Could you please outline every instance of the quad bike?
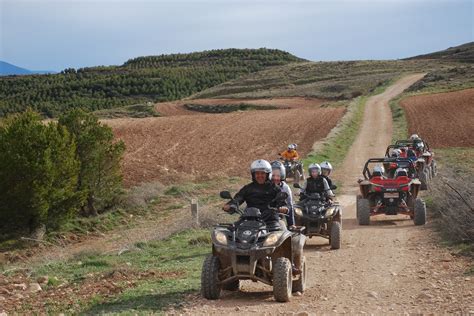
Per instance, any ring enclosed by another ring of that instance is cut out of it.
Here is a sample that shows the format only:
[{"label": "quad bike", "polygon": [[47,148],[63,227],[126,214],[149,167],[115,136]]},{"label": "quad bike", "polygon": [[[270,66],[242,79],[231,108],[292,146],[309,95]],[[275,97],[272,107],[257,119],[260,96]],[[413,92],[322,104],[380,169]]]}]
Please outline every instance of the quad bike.
[{"label": "quad bike", "polygon": [[[359,179],[360,195],[357,196],[356,212],[359,225],[370,225],[370,217],[382,214],[389,215],[395,215],[400,214],[409,215],[416,225],[424,225],[426,222],[426,206],[424,201],[418,197],[421,185],[421,182],[416,178],[410,177],[410,174],[417,174],[413,164],[409,159],[403,158],[373,158],[366,161],[363,171],[364,179]],[[368,166],[376,164],[388,164],[395,163],[401,167],[406,169],[406,172],[396,176],[395,178],[386,178],[385,175],[372,174]]]},{"label": "quad bike", "polygon": [[[219,299],[222,289],[238,291],[240,280],[251,280],[255,282],[260,281],[273,287],[273,293],[276,301],[283,302],[289,302],[293,292],[301,292],[305,291],[306,269],[305,259],[303,255],[303,249],[305,242],[305,237],[301,232],[303,228],[296,228],[290,231],[285,229],[273,231],[266,225],[258,208],[246,208],[243,212],[231,202],[232,210],[240,215],[240,219],[232,224],[220,224],[215,227],[212,233],[212,253],[204,260],[201,277],[201,291],[203,296],[208,299]],[[282,201],[287,198],[287,193],[279,192],[276,200]],[[225,199],[232,199],[229,191],[224,191],[219,195]],[[268,208],[273,211],[278,212],[276,208]]]},{"label": "quad bike", "polygon": [[300,161],[294,161],[286,159],[280,157],[281,160],[283,160],[283,164],[286,172],[286,177],[288,178],[292,178],[294,183],[299,183],[300,179],[304,179],[304,174],[303,163]]},{"label": "quad bike", "polygon": [[[305,235],[310,238],[317,236],[328,239],[331,249],[339,249],[341,245],[342,219],[342,207],[336,202],[329,203],[323,194],[316,193],[306,194],[305,198],[294,205],[295,221],[296,225],[305,227],[304,232]],[[299,184],[294,184],[294,188],[300,188]],[[330,189],[336,189],[335,185]]]}]

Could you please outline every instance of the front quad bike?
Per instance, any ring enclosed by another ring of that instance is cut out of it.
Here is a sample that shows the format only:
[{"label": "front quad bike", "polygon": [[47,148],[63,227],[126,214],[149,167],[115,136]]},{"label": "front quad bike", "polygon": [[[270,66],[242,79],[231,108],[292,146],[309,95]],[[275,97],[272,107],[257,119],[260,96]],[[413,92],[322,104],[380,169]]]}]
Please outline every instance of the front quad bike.
[{"label": "front quad bike", "polygon": [[[296,225],[305,227],[304,232],[305,235],[310,238],[317,236],[328,239],[331,249],[339,249],[341,246],[342,220],[342,207],[336,202],[327,202],[326,198],[321,194],[317,193],[307,194],[304,200],[298,202],[294,207],[295,221]],[[294,184],[294,188],[300,188],[299,184]],[[335,189],[334,185],[331,189]]]},{"label": "front quad bike", "polygon": [[356,212],[359,225],[370,225],[370,217],[382,214],[389,215],[395,215],[400,214],[409,215],[413,220],[415,225],[424,225],[426,221],[426,207],[425,203],[418,195],[422,183],[417,178],[410,178],[408,175],[415,172],[414,170],[408,170],[406,175],[399,176],[393,179],[387,178],[383,175],[375,175],[371,173],[372,167],[368,167],[375,164],[396,163],[400,165],[406,161],[408,166],[414,168],[413,164],[408,164],[409,159],[393,158],[372,158],[367,161],[363,171],[364,179],[359,180],[360,193],[357,197]]},{"label": "front quad bike", "polygon": [[[259,281],[272,286],[275,300],[281,302],[288,302],[295,291],[303,292],[305,288],[306,268],[303,252],[305,237],[301,232],[301,227],[291,231],[285,229],[279,230],[271,230],[262,219],[260,210],[256,208],[247,208],[242,212],[237,206],[232,210],[240,215],[240,219],[232,224],[220,224],[215,227],[212,233],[212,253],[204,260],[201,277],[201,291],[203,296],[208,299],[219,299],[222,290],[238,290],[240,280],[246,280]],[[230,192],[222,191],[221,198],[231,199]],[[282,192],[278,194],[277,199],[286,199],[287,194]]]},{"label": "front quad bike", "polygon": [[294,183],[299,183],[300,179],[304,179],[304,173],[303,162],[299,161],[294,161],[281,158],[279,158],[283,160],[283,164],[285,168],[287,178],[292,178]]}]

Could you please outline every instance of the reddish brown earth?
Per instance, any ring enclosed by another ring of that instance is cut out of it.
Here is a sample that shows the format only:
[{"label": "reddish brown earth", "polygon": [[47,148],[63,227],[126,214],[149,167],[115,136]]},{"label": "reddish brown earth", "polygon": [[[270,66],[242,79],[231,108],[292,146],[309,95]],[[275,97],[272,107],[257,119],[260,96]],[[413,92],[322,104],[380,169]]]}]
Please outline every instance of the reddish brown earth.
[{"label": "reddish brown earth", "polygon": [[460,91],[410,97],[401,101],[401,106],[405,109],[410,133],[417,133],[433,147],[470,147],[474,146],[474,89],[467,89]]},{"label": "reddish brown earth", "polygon": [[195,115],[204,114],[203,112],[191,111],[185,108],[185,104],[215,105],[246,104],[265,106],[274,106],[280,108],[290,109],[301,108],[312,108],[319,107],[327,101],[321,99],[298,97],[293,97],[289,98],[279,98],[257,99],[198,99],[159,103],[155,105],[155,109],[163,116],[190,115]]},{"label": "reddish brown earth", "polygon": [[133,185],[144,182],[158,181],[167,183],[179,180],[201,180],[219,176],[239,176],[246,175],[250,162],[258,158],[269,159],[277,159],[278,152],[284,150],[288,143],[297,143],[299,152],[304,155],[310,152],[314,142],[325,137],[345,113],[345,107],[303,107],[295,109],[236,112],[225,114],[177,115],[179,116],[139,119],[117,119],[104,121],[113,128],[116,136],[125,141],[127,148],[123,163],[126,184]]}]

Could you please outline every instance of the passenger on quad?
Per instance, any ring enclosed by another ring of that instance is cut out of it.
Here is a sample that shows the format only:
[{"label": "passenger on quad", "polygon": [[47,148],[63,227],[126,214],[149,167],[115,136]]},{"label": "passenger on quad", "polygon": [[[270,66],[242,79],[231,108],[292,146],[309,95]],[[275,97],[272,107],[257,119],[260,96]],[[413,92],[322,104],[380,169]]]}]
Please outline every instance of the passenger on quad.
[{"label": "passenger on quad", "polygon": [[288,194],[287,201],[286,199],[288,210],[289,208],[287,219],[287,225],[291,227],[295,225],[293,207],[293,196],[290,188],[286,182],[285,183],[286,177],[286,171],[283,165],[280,161],[274,161],[271,163],[272,169],[272,179],[273,183],[280,187],[282,191]]},{"label": "passenger on quad", "polygon": [[322,177],[324,177],[328,183],[329,187],[332,188],[333,183],[329,176],[330,176],[331,173],[333,169],[332,165],[327,161],[325,161],[320,164],[321,169]]},{"label": "passenger on quad", "polygon": [[[289,211],[285,201],[274,202],[275,206],[270,204],[276,199],[277,194],[283,190],[271,181],[272,168],[269,162],[260,158],[259,160],[253,161],[250,167],[252,182],[244,186],[235,196],[233,201],[238,203],[240,205],[245,201],[248,207],[254,207],[259,209],[266,224],[269,230],[273,231],[282,229],[282,228],[279,222],[279,215],[268,208],[269,204],[271,207],[277,207],[280,213],[286,214]],[[223,206],[223,210],[232,214],[236,205],[229,202]]]},{"label": "passenger on quad", "polygon": [[321,168],[319,164],[314,163],[309,165],[308,170],[309,176],[301,187],[300,200],[304,200],[306,198],[306,194],[314,193],[318,193],[324,195],[327,199],[331,200],[335,196],[330,187],[327,181],[321,174]]}]

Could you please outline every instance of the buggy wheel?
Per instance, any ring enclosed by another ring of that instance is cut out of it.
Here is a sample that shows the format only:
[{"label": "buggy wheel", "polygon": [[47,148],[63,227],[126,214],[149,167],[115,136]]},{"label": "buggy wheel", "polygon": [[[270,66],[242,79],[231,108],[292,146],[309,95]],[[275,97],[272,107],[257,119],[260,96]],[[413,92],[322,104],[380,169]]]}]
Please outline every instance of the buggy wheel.
[{"label": "buggy wheel", "polygon": [[426,222],[426,205],[424,201],[420,198],[415,199],[414,212],[414,216],[413,220],[415,225],[424,225]]},{"label": "buggy wheel", "polygon": [[370,223],[370,203],[368,199],[363,198],[359,198],[357,201],[356,210],[357,214],[357,218],[359,225],[369,225]]},{"label": "buggy wheel", "polygon": [[290,260],[284,257],[280,257],[275,260],[275,263],[273,269],[273,290],[274,296],[276,301],[281,302],[288,302],[292,295],[292,266]]},{"label": "buggy wheel", "polygon": [[306,267],[305,258],[306,257],[302,256],[301,273],[299,279],[293,281],[292,288],[292,292],[298,292],[302,293],[305,291],[306,275]]},{"label": "buggy wheel", "polygon": [[219,284],[219,280],[218,275],[220,267],[220,262],[218,257],[212,255],[208,255],[203,264],[201,276],[201,290],[202,296],[207,299],[214,300],[219,298],[221,293],[221,287]]},{"label": "buggy wheel", "polygon": [[333,221],[331,224],[330,237],[330,243],[331,249],[340,249],[341,245],[341,234],[342,230],[341,223],[336,221]]}]

